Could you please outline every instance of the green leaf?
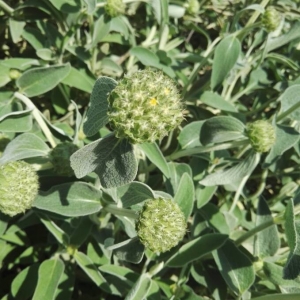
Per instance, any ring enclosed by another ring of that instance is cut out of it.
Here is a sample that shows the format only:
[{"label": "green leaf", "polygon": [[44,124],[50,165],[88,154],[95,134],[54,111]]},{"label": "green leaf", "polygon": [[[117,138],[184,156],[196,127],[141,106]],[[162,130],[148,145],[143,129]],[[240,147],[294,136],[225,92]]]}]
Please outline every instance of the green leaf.
[{"label": "green leaf", "polygon": [[38,57],[46,61],[49,61],[54,60],[52,51],[50,49],[46,48],[43,48],[36,50],[36,53]]},{"label": "green leaf", "polygon": [[244,124],[237,119],[232,117],[224,116],[216,116],[218,117],[213,117],[205,121],[202,126],[200,134],[200,142],[205,145],[212,143],[220,143],[233,140],[244,137],[244,132],[245,128]]},{"label": "green leaf", "polygon": [[197,187],[195,192],[197,201],[197,208],[199,209],[205,205],[210,201],[217,189],[217,186],[210,186],[206,187],[198,185],[200,186],[198,187]]},{"label": "green leaf", "polygon": [[14,299],[19,300],[31,298],[35,290],[37,284],[38,278],[38,274],[39,264],[32,264],[32,265],[22,270],[14,279],[11,285],[11,293],[14,298]]},{"label": "green leaf", "polygon": [[253,153],[236,165],[228,169],[224,169],[208,175],[203,180],[199,181],[199,183],[205,186],[223,185],[235,183],[239,182],[245,177],[250,175],[258,164],[260,158],[259,154],[255,153],[256,154]]},{"label": "green leaf", "polygon": [[203,124],[205,121],[194,121],[185,126],[180,133],[178,137],[179,144],[181,145],[182,149],[193,148],[193,147],[202,146],[201,142],[200,141],[200,136],[201,128]]},{"label": "green leaf", "polygon": [[170,176],[170,173],[168,165],[165,158],[162,153],[157,144],[155,143],[150,144],[150,143],[139,144],[138,146],[146,155],[150,161],[156,165],[167,178],[171,177]]},{"label": "green leaf", "polygon": [[[283,113],[291,109],[292,110],[288,116],[288,118],[290,118],[297,121],[300,121],[300,108],[298,104],[299,104],[300,98],[300,85],[296,83],[296,85],[291,86],[285,90],[285,92],[281,95],[280,99],[281,105],[281,109],[280,113]],[[293,105],[294,106],[297,105],[297,109],[292,109]]]},{"label": "green leaf", "polygon": [[147,186],[147,185],[140,182],[132,182],[128,184],[118,188],[117,191],[118,196],[121,200],[122,204],[122,207],[126,208],[131,206],[142,202],[149,199],[154,199],[155,197],[153,192],[150,187]]},{"label": "green leaf", "polygon": [[114,249],[113,253],[121,260],[137,264],[140,263],[143,258],[144,254],[144,247],[141,243],[137,238],[133,238],[124,242],[120,243],[120,246],[116,248],[114,247],[118,246],[118,244],[113,246],[115,249]]},{"label": "green leaf", "polygon": [[188,173],[184,173],[180,180],[179,186],[174,199],[174,202],[178,204],[178,205],[184,214],[186,219],[187,221],[189,217],[190,216],[193,209],[195,196],[194,189],[194,185],[193,181],[191,177]]},{"label": "green leaf", "polygon": [[110,292],[110,289],[105,279],[89,257],[83,253],[79,251],[75,251],[74,258],[76,262],[79,266],[94,283],[101,289],[107,292]]},{"label": "green leaf", "polygon": [[239,250],[234,244],[231,240],[227,240],[223,246],[216,250],[212,252],[214,258],[220,272],[227,284],[236,294],[241,295],[250,288],[254,281],[255,277],[254,269],[251,262],[248,257]]},{"label": "green leaf", "polygon": [[[23,109],[19,103],[15,103],[8,104],[4,109],[0,108],[0,115],[2,115],[0,118],[1,119],[0,124],[0,132],[26,132],[31,130],[32,128],[32,117],[29,109],[27,110],[23,110]],[[14,110],[17,109],[19,110]]]},{"label": "green leaf", "polygon": [[184,245],[166,262],[166,266],[171,267],[182,267],[189,263],[199,259],[203,256],[208,254],[215,250],[223,245],[228,238],[228,236],[223,234],[215,233],[208,234],[199,237],[189,242]]},{"label": "green leaf", "polygon": [[300,236],[300,221],[296,221],[295,218],[294,207],[294,203],[292,199],[288,202],[285,213],[285,231],[290,251],[288,259],[284,267],[283,272],[283,278],[291,280],[296,279],[300,272],[300,242],[299,244]]},{"label": "green leaf", "polygon": [[74,291],[75,276],[76,272],[75,265],[73,262],[67,261],[69,262],[64,262],[65,264],[65,268],[63,273],[61,277],[60,278],[58,288],[56,289],[56,293],[54,297],[55,300],[63,300],[72,299],[73,289]]},{"label": "green leaf", "polygon": [[108,188],[121,186],[133,181],[137,173],[137,162],[133,150],[133,146],[126,139],[120,140],[111,135],[91,143],[82,148],[73,154],[70,159],[71,161],[71,166],[74,170],[77,178],[81,178],[94,171],[99,176],[101,184],[104,188]]},{"label": "green leaf", "polygon": [[[254,244],[254,255],[260,258],[269,257],[267,256],[272,256],[276,253],[280,246],[280,241],[278,233],[277,227],[275,224],[257,233],[255,237]],[[261,198],[260,196],[257,208],[257,214],[255,226],[258,226],[266,222],[274,221],[272,215],[267,203],[262,196]]]},{"label": "green leaf", "polygon": [[19,77],[16,83],[21,92],[26,94],[29,97],[31,97],[43,94],[51,90],[67,76],[71,70],[70,63],[65,65],[55,65],[47,67],[35,68],[29,70],[24,72],[21,77]]},{"label": "green leaf", "polygon": [[114,89],[118,82],[108,77],[99,77],[95,83],[90,97],[90,105],[85,122],[83,126],[83,130],[86,136],[91,136],[99,132],[100,129],[107,124],[108,120],[107,112],[108,108],[108,102],[107,98],[109,93]]},{"label": "green leaf", "polygon": [[235,64],[240,54],[241,49],[241,45],[238,39],[233,35],[231,35],[224,38],[217,46],[215,52],[212,69],[211,82],[211,86],[214,90],[218,85],[222,83]]},{"label": "green leaf", "polygon": [[11,58],[7,59],[0,61],[0,64],[1,68],[4,67],[17,69],[23,71],[35,65],[37,66],[39,65],[39,61],[37,59],[27,58]]},{"label": "green leaf", "polygon": [[10,74],[10,68],[2,65],[1,63],[0,67],[1,65],[0,81],[0,87],[4,86],[9,82],[11,81]]},{"label": "green leaf", "polygon": [[251,298],[251,300],[295,300],[299,299],[300,295],[300,293],[295,293],[291,294],[275,294],[267,295],[259,297]]},{"label": "green leaf", "polygon": [[11,18],[9,20],[9,24],[10,32],[12,39],[15,44],[19,42],[21,36],[25,25],[26,25],[26,22],[14,20],[15,19]]},{"label": "green leaf", "polygon": [[49,0],[57,10],[61,11],[65,13],[74,13],[79,12],[79,11],[81,8],[81,4],[80,0]]},{"label": "green leaf", "polygon": [[97,1],[95,0],[83,0],[85,3],[87,7],[87,12],[89,15],[93,15],[94,11],[95,13]]},{"label": "green leaf", "polygon": [[273,164],[276,160],[282,156],[282,154],[295,145],[296,145],[300,138],[299,132],[297,132],[294,128],[282,125],[276,125],[276,138],[275,143],[268,154],[264,162],[263,167],[266,168]]},{"label": "green leaf", "polygon": [[140,277],[129,292],[125,298],[125,300],[137,300],[146,299],[146,297],[151,285],[151,278],[149,274],[147,273],[145,273],[140,276]]},{"label": "green leaf", "polygon": [[93,87],[94,83],[94,79],[93,79],[84,73],[79,71],[76,69],[72,67],[71,68],[70,73],[62,80],[62,84],[63,83],[70,86],[70,87],[74,87],[85,92],[90,93],[92,92]]},{"label": "green leaf", "polygon": [[38,281],[36,289],[32,299],[34,300],[38,300],[42,299],[47,300],[53,300],[58,286],[59,280],[64,270],[64,264],[59,258],[50,259],[46,260],[40,265],[38,273]]},{"label": "green leaf", "polygon": [[36,50],[44,48],[45,38],[41,32],[37,29],[33,27],[28,27],[26,26],[23,31],[22,35],[25,40]]},{"label": "green leaf", "polygon": [[110,20],[109,22],[103,13],[96,21],[95,20],[93,33],[92,44],[90,45],[91,49],[92,47],[96,47],[98,43],[102,41],[108,34],[110,31]]},{"label": "green leaf", "polygon": [[237,110],[235,106],[221,97],[218,93],[215,93],[211,91],[205,91],[201,96],[200,101],[208,105],[209,106],[219,109],[222,111],[235,112],[237,112]]},{"label": "green leaf", "polygon": [[44,141],[37,136],[33,134],[29,133],[25,133],[18,136],[9,143],[6,147],[0,160],[0,164],[6,163],[10,161],[14,161],[23,159],[27,158],[38,157],[46,157],[49,153],[50,149]]},{"label": "green leaf", "polygon": [[101,191],[97,189],[86,183],[80,182],[72,182],[51,187],[51,189],[46,192],[41,192],[36,198],[33,204],[33,206],[39,209],[52,212],[61,215],[71,217],[75,217],[88,215],[94,213],[99,212],[102,206],[101,207],[100,199],[102,195]]},{"label": "green leaf", "polygon": [[159,60],[158,56],[151,51],[147,49],[140,46],[137,46],[130,49],[130,54],[136,56],[141,63],[146,66],[150,66],[157,67],[159,66]]}]

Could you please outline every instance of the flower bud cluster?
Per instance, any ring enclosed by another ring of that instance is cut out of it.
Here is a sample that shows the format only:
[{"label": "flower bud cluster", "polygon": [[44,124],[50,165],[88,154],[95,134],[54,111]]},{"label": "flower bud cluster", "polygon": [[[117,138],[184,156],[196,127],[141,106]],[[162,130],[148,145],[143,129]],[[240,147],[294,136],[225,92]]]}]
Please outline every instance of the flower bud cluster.
[{"label": "flower bud cluster", "polygon": [[262,23],[267,32],[272,32],[276,30],[279,25],[281,21],[281,16],[279,12],[273,7],[268,7],[262,16]]},{"label": "flower bud cluster", "polygon": [[37,195],[39,186],[38,177],[35,171],[31,165],[23,161],[17,161],[13,162],[10,162],[4,165],[0,166],[0,211],[10,216],[14,216],[25,211],[26,209],[30,209],[36,196]]},{"label": "flower bud cluster", "polygon": [[139,215],[136,225],[136,230],[141,242],[143,243],[145,247],[156,253],[166,252],[178,244],[183,238],[186,232],[186,223],[184,214],[176,203],[169,199],[158,198],[158,199],[147,200],[144,205]]},{"label": "flower bud cluster", "polygon": [[178,91],[174,83],[170,78],[166,76],[160,71],[155,71],[150,69],[146,69],[124,77],[110,94],[108,99],[109,103],[108,115],[117,137],[127,139],[133,144],[139,143],[152,142],[165,136],[182,122],[183,118],[182,107]]},{"label": "flower bud cluster", "polygon": [[105,6],[105,10],[108,15],[113,18],[114,17],[116,17],[125,13],[125,5],[122,0],[107,0],[107,2]]},{"label": "flower bud cluster", "polygon": [[263,120],[259,120],[252,123],[247,124],[247,135],[254,150],[259,153],[268,152],[274,144],[276,139],[276,135],[274,127],[267,121]]},{"label": "flower bud cluster", "polygon": [[67,176],[69,177],[74,176],[74,172],[70,165],[70,156],[78,150],[79,148],[75,145],[69,142],[64,142],[60,144],[59,144],[51,151],[50,156],[50,160],[53,166],[55,173],[62,176]]}]

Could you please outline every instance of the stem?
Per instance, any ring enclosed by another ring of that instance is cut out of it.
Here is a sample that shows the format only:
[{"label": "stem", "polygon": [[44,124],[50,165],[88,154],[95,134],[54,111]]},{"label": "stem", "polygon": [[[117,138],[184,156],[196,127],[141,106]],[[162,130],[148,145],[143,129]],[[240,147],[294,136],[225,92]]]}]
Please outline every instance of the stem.
[{"label": "stem", "polygon": [[107,204],[109,205],[105,205],[104,208],[106,211],[118,216],[122,216],[127,217],[132,219],[136,219],[138,218],[138,214],[134,211],[132,210],[119,207],[113,204]]},{"label": "stem", "polygon": [[233,148],[240,146],[245,145],[249,143],[248,139],[245,140],[237,141],[229,143],[225,143],[217,145],[205,147],[203,146],[193,147],[195,148],[184,149],[174,153],[167,157],[167,160],[175,160],[182,157],[189,156],[202,153],[208,152],[221,150]]},{"label": "stem", "polygon": [[294,105],[284,112],[278,116],[276,121],[278,122],[282,120],[288,116],[289,114],[293,112],[299,108],[300,108],[300,101],[298,101],[298,102],[294,104]]},{"label": "stem", "polygon": [[14,9],[9,6],[9,5],[4,2],[5,1],[0,0],[0,7],[6,12],[10,15],[13,15],[14,11]]},{"label": "stem", "polygon": [[234,197],[233,202],[229,211],[229,213],[232,213],[234,210],[236,206],[243,189],[250,175],[249,173],[248,175],[243,178],[236,192]]},{"label": "stem", "polygon": [[43,118],[41,115],[41,113],[36,107],[31,100],[22,94],[18,92],[15,92],[14,95],[17,99],[21,100],[29,109],[32,109],[32,114],[35,119],[39,125],[45,136],[46,137],[53,148],[56,146],[56,143],[51,132],[48,127]]},{"label": "stem", "polygon": [[[247,23],[245,27],[247,27],[251,25],[256,21],[260,14],[260,12],[259,11],[255,11]],[[260,5],[263,7],[264,7],[268,4],[269,0],[263,0]]]}]

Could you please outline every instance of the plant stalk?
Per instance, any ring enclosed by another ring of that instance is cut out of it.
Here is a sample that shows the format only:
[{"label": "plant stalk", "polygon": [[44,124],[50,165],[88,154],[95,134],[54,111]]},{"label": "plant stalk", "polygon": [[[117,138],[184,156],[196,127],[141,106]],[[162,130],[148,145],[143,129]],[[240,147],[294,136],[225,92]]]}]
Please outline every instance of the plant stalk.
[{"label": "plant stalk", "polygon": [[5,1],[0,0],[0,6],[4,11],[10,15],[13,15],[14,11],[14,9],[9,6],[9,5],[4,2]]}]

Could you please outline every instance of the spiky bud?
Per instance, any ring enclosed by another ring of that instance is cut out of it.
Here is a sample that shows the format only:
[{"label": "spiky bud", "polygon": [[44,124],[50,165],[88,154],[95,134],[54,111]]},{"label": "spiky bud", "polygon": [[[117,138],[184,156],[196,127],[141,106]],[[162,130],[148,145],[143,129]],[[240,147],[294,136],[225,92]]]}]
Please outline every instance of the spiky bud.
[{"label": "spiky bud", "polygon": [[247,124],[247,135],[254,150],[259,153],[268,152],[273,145],[274,145],[276,137],[275,128],[268,121],[264,120],[259,120],[252,123]]},{"label": "spiky bud", "polygon": [[168,251],[179,243],[185,235],[187,227],[184,214],[183,213],[177,204],[170,199],[165,199],[159,198],[146,201],[139,215],[136,225],[136,229],[138,237],[145,247],[156,253],[160,253]]},{"label": "spiky bud", "polygon": [[122,0],[107,0],[107,2],[105,6],[105,10],[108,15],[113,18],[114,17],[116,17],[125,13],[125,5]]},{"label": "spiky bud", "polygon": [[70,156],[78,150],[79,148],[75,145],[69,142],[64,142],[60,144],[59,144],[51,151],[50,156],[50,160],[53,165],[54,170],[56,174],[63,176],[67,176],[69,177],[74,176],[74,172],[70,165]]},{"label": "spiky bud", "polygon": [[200,7],[199,1],[197,0],[188,0],[187,5],[187,13],[191,15],[195,15],[199,13]]},{"label": "spiky bud", "polygon": [[132,143],[139,143],[152,142],[165,136],[182,122],[183,118],[182,107],[178,91],[173,81],[160,71],[155,71],[151,69],[146,69],[124,77],[118,84],[114,90],[109,94],[109,103],[108,116],[117,137],[127,139]]},{"label": "spiky bud", "polygon": [[273,7],[271,6],[267,8],[262,16],[262,23],[267,32],[272,32],[276,30],[279,25],[281,20],[281,16],[280,13]]},{"label": "spiky bud", "polygon": [[27,209],[31,208],[37,194],[39,186],[38,177],[33,167],[29,164],[23,161],[13,161],[15,162],[10,162],[4,165],[0,166],[0,210],[5,214],[10,216],[14,216],[25,211]]}]

